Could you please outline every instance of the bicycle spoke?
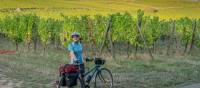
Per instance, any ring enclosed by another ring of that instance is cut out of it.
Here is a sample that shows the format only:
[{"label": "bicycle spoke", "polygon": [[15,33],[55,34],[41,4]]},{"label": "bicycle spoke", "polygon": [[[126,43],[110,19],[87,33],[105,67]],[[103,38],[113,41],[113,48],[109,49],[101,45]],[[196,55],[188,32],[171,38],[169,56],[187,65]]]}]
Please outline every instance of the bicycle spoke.
[{"label": "bicycle spoke", "polygon": [[107,79],[104,79],[107,77],[103,76],[101,75],[103,74],[99,74],[99,77],[101,81],[105,84],[104,87],[106,88],[108,88],[112,85],[110,83],[112,82]]},{"label": "bicycle spoke", "polygon": [[101,69],[101,72],[98,73],[95,80],[95,87],[98,88],[112,88],[113,84],[113,80],[112,75],[109,70],[104,68],[105,69]]}]

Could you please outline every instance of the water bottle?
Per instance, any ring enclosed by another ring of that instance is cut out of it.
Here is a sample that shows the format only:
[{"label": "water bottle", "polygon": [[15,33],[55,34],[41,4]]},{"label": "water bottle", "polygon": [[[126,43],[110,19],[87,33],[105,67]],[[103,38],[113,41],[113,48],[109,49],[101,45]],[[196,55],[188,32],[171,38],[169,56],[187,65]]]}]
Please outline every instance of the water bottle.
[{"label": "water bottle", "polygon": [[90,74],[86,79],[87,84],[91,79],[92,77]]}]

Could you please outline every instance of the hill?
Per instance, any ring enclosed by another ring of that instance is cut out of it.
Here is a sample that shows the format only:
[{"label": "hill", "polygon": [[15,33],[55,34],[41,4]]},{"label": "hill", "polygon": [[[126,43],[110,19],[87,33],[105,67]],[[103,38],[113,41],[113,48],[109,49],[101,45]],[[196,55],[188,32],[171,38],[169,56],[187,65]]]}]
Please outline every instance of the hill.
[{"label": "hill", "polygon": [[40,15],[44,17],[48,16],[53,17],[58,17],[61,15],[58,13],[62,13],[68,15],[87,15],[104,14],[104,15],[112,13],[121,12],[129,12],[134,15],[138,9],[144,9],[146,14],[151,15],[159,16],[163,18],[173,18],[186,17],[184,16],[199,18],[200,16],[200,4],[199,0],[164,0],[166,1],[160,0],[1,0],[0,7],[0,12],[4,14],[8,12],[14,12],[18,11],[25,12],[35,12]]}]

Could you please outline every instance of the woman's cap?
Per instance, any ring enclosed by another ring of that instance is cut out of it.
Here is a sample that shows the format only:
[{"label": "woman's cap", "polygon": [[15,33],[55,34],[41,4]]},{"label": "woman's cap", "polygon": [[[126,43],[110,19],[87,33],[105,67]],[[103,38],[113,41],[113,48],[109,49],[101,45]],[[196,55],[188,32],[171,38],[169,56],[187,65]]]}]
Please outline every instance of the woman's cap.
[{"label": "woman's cap", "polygon": [[74,37],[79,37],[81,35],[77,32],[73,32],[71,35],[72,39]]}]

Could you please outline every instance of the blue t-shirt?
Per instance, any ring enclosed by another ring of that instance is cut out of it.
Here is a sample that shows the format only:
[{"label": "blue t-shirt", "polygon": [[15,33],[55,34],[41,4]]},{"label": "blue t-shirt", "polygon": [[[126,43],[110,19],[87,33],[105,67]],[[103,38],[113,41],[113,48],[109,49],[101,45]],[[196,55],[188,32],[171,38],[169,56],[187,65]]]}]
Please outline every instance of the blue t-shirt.
[{"label": "blue t-shirt", "polygon": [[83,51],[82,44],[78,42],[79,43],[72,42],[72,43],[68,45],[68,50],[71,52],[73,52],[76,58],[73,58],[70,63],[72,64],[75,62],[73,61],[79,60],[81,65],[82,63],[83,65],[83,56],[82,55]]}]

